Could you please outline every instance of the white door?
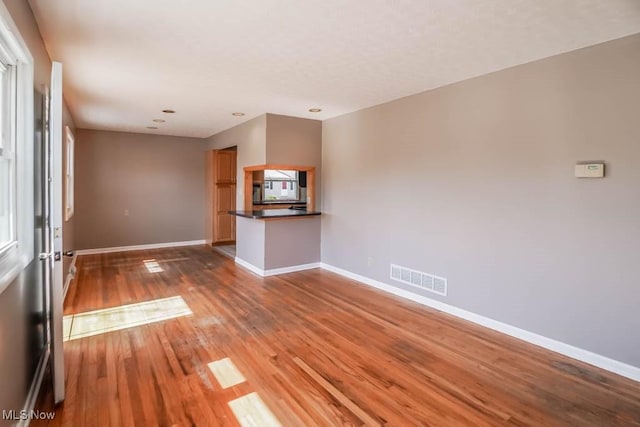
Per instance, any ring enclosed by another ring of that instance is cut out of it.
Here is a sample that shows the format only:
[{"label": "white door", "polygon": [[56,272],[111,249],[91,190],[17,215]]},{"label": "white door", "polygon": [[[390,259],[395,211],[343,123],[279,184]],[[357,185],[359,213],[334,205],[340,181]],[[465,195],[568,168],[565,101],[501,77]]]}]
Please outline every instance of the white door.
[{"label": "white door", "polygon": [[63,207],[62,198],[63,181],[62,158],[62,108],[63,104],[62,91],[62,64],[58,62],[53,62],[52,69],[49,105],[44,113],[45,119],[45,140],[44,159],[43,163],[45,168],[43,188],[44,230],[44,252],[40,257],[46,261],[44,277],[45,287],[48,291],[48,298],[49,332],[48,336],[51,359],[51,369],[55,404],[63,401],[65,396],[64,372],[63,333],[63,281],[62,240]]}]

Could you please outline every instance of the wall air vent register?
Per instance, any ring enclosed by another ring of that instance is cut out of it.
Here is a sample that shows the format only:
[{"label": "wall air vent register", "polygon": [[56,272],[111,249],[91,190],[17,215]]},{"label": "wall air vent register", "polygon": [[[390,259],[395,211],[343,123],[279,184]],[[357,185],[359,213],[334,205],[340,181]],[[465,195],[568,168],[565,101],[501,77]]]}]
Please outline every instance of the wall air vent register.
[{"label": "wall air vent register", "polygon": [[395,264],[391,264],[390,269],[390,278],[396,281],[431,292],[444,296],[447,296],[447,279],[445,278],[426,273],[400,266]]}]

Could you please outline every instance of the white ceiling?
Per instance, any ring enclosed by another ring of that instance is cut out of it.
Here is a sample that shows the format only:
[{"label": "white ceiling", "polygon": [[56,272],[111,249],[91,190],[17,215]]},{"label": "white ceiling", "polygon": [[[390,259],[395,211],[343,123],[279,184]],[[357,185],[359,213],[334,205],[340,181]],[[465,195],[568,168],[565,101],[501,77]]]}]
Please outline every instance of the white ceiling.
[{"label": "white ceiling", "polygon": [[[326,119],[419,92],[519,64],[640,32],[640,0],[629,0],[193,0],[189,1],[149,0],[29,0],[51,58],[64,64],[64,96],[78,127],[83,128],[206,137],[266,112],[318,119]],[[148,130],[154,118],[167,119],[158,130]],[[159,112],[164,108],[177,109],[177,114],[169,115]],[[321,113],[308,113],[313,106],[323,108]],[[247,113],[243,118],[230,115],[236,111]]]}]

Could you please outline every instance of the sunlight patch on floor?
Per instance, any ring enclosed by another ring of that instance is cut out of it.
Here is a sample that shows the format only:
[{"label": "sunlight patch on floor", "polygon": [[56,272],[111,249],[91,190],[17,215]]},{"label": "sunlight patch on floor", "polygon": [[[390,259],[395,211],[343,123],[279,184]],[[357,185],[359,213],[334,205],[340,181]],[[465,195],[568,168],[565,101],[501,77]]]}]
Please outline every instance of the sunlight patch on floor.
[{"label": "sunlight patch on floor", "polygon": [[63,336],[65,339],[70,336],[73,317],[73,315],[63,316]]},{"label": "sunlight patch on floor", "polygon": [[149,260],[143,260],[143,262],[149,273],[155,273],[164,271],[157,261],[155,259],[151,259]]},{"label": "sunlight patch on floor", "polygon": [[237,368],[231,359],[227,358],[224,358],[208,364],[209,368],[222,388],[225,389],[246,381],[244,377]]},{"label": "sunlight patch on floor", "polygon": [[243,427],[276,427],[281,425],[277,419],[255,391],[251,393],[231,401],[228,403],[239,423]]},{"label": "sunlight patch on floor", "polygon": [[72,340],[157,322],[193,314],[183,298],[179,296],[171,297],[138,303],[64,316],[63,323],[64,341]]}]

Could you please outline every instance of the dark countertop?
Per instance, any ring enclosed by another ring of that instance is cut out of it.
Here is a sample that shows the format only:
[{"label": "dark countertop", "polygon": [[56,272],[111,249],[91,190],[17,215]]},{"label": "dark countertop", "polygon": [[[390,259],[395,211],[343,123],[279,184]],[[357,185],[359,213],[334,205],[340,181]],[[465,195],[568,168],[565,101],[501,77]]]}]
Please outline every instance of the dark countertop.
[{"label": "dark countertop", "polygon": [[304,217],[321,215],[321,212],[295,209],[269,209],[267,210],[236,211],[229,211],[229,214],[247,218],[258,219],[287,218]]},{"label": "dark countertop", "polygon": [[280,204],[289,205],[306,205],[306,202],[295,201],[277,200],[263,200],[259,202],[254,201],[252,205],[282,205]]}]

